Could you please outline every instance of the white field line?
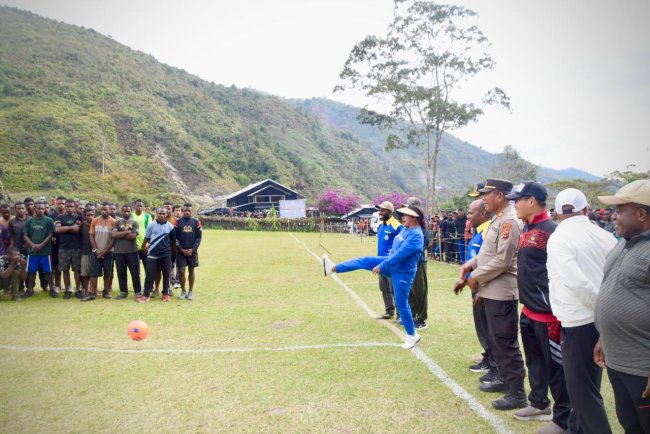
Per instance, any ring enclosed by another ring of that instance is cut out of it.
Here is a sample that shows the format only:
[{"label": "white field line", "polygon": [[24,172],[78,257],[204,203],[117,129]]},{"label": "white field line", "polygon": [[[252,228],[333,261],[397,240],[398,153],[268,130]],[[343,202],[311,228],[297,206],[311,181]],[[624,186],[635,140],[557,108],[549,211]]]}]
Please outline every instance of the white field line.
[{"label": "white field line", "polygon": [[244,348],[216,348],[194,349],[117,349],[94,347],[83,347],[79,346],[65,347],[23,346],[0,345],[0,350],[24,352],[64,352],[68,351],[75,352],[125,353],[157,353],[180,354],[198,354],[221,353],[241,353],[264,352],[276,352],[327,349],[336,348],[358,348],[381,347],[399,347],[401,344],[393,343],[371,343],[356,343],[346,344],[342,343],[332,344],[322,344],[299,346],[276,347]]},{"label": "white field line", "polygon": [[[411,350],[419,360],[423,362],[432,373],[441,381],[459,398],[467,402],[470,408],[489,423],[498,433],[513,433],[500,418],[489,411],[475,398],[460,385],[456,382],[436,363],[425,353],[416,346]],[[377,314],[348,286],[335,274],[330,275],[355,301],[359,306],[367,312],[370,317],[376,318]],[[389,322],[385,321],[379,321],[377,322],[387,327],[402,339],[405,337],[404,333]],[[308,246],[297,238],[292,234],[290,234],[295,241],[302,245],[309,254],[316,258],[317,261],[322,264],[322,259],[317,254],[310,250]]]}]

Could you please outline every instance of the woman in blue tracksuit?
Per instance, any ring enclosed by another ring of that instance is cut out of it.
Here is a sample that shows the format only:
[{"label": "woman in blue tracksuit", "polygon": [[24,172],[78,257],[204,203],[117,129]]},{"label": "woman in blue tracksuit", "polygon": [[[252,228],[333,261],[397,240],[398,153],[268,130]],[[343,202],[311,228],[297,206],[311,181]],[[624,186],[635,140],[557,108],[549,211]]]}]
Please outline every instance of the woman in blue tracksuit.
[{"label": "woman in blue tracksuit", "polygon": [[423,252],[423,239],[424,216],[422,211],[414,206],[399,208],[397,212],[402,215],[402,222],[404,229],[396,236],[389,256],[367,256],[336,264],[331,261],[326,254],[322,257],[325,275],[329,275],[334,272],[340,273],[363,269],[371,271],[375,274],[391,277],[394,291],[395,303],[407,334],[403,348],[408,349],[414,347],[421,338],[415,331],[412,315],[408,300],[411,286],[417,270],[417,266],[420,256]]}]

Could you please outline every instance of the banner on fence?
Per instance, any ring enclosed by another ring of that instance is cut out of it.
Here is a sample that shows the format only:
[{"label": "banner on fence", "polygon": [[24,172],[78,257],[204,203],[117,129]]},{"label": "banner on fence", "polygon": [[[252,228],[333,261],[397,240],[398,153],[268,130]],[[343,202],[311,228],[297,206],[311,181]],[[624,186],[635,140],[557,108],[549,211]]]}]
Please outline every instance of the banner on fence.
[{"label": "banner on fence", "polygon": [[306,218],[305,208],[306,209],[306,199],[299,199],[297,200],[279,200],[279,210],[281,218]]}]

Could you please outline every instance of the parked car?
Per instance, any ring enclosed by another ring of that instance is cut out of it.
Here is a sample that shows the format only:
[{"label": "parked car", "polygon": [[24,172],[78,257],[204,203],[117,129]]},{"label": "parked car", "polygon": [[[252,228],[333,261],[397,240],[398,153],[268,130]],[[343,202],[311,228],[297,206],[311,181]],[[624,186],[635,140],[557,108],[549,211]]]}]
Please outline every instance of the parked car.
[{"label": "parked car", "polygon": [[204,210],[202,210],[197,213],[201,216],[226,216],[230,215],[230,208],[226,207],[221,207],[217,208]]}]

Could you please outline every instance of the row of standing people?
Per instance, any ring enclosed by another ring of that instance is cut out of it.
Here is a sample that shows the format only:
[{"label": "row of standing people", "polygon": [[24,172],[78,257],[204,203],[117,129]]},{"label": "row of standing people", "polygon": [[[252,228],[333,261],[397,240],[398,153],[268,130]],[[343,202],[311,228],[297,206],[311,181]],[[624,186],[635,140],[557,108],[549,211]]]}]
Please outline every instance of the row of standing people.
[{"label": "row of standing people", "polygon": [[[0,207],[3,216],[0,222],[0,249],[8,250],[9,255],[0,254],[0,270],[6,277],[3,281],[3,289],[9,291],[13,300],[33,296],[37,273],[41,278],[41,287],[53,297],[58,297],[61,288],[67,300],[74,294],[83,301],[93,301],[98,295],[98,278],[103,276],[103,298],[111,298],[113,268],[117,269],[120,292],[118,300],[128,297],[127,270],[131,275],[132,288],[137,301],[148,301],[151,294],[158,293],[161,280],[163,284],[163,300],[168,302],[171,294],[170,282],[177,276],[181,290],[180,298],[192,299],[195,276],[194,268],[198,267],[198,253],[202,232],[200,221],[192,217],[192,205],[176,206],[168,203],[158,210],[155,219],[146,211],[144,201],[139,199],[120,208],[121,215],[115,216],[115,204],[101,203],[100,215],[96,217],[94,204],[82,208],[78,202],[59,196],[55,210],[47,213],[46,204],[29,198],[15,204],[13,217],[9,205]],[[140,260],[145,268],[145,282],[143,291],[140,276]],[[189,292],[186,292],[185,268],[188,269]],[[74,290],[70,276],[70,269],[74,276]],[[63,286],[59,283],[63,275]]]},{"label": "row of standing people", "polygon": [[[555,208],[560,224],[553,222],[546,208],[547,191],[542,184],[528,181],[514,188],[511,182],[500,179],[489,179],[478,191],[482,197],[470,206],[469,219],[477,232],[470,242],[469,260],[461,266],[460,278],[453,289],[457,293],[469,285],[473,298],[475,326],[479,340],[485,351],[483,361],[469,368],[489,371],[479,379],[481,391],[506,393],[503,397],[492,402],[493,407],[503,410],[515,410],[514,417],[521,420],[549,420],[540,433],[580,432],[611,433],[600,390],[602,368],[606,368],[614,391],[618,420],[628,433],[650,433],[650,252],[650,180],[638,181],[625,186],[613,196],[598,197],[603,203],[615,205],[614,220],[619,241],[588,218],[589,207],[584,194],[574,189],[562,190],[555,199]],[[526,396],[524,385],[526,363],[531,392]],[[524,360],[518,344],[519,331],[524,350]],[[554,401],[552,407],[548,395],[549,388]],[[523,305],[520,316],[518,311],[519,302]]]}]

